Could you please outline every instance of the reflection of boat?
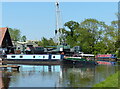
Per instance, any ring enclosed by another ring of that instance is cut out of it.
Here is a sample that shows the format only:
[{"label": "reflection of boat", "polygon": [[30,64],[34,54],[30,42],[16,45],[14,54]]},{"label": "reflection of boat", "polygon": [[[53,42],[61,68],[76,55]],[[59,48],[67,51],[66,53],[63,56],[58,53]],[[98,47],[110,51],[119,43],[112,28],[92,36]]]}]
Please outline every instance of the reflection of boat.
[{"label": "reflection of boat", "polygon": [[107,65],[105,64],[109,65],[113,65],[117,63],[118,62],[106,61],[98,60],[97,63],[100,64],[104,64]]},{"label": "reflection of boat", "polygon": [[79,61],[79,63],[73,63],[75,64],[65,61],[64,60],[62,64],[61,62],[61,65],[64,69],[64,67],[67,68],[94,68],[96,66],[94,65],[86,65],[81,63],[81,65]]},{"label": "reflection of boat", "polygon": [[90,54],[77,54],[77,57],[76,55],[71,57],[64,57],[63,62],[66,64],[76,64],[74,65],[78,64],[83,66],[84,65],[96,65],[98,63],[95,62],[94,55]]},{"label": "reflection of boat", "polygon": [[105,64],[109,65],[113,65],[117,63],[116,60],[117,62],[117,58],[115,54],[98,54],[100,55],[96,55],[97,63],[100,64],[104,64],[107,65]]}]

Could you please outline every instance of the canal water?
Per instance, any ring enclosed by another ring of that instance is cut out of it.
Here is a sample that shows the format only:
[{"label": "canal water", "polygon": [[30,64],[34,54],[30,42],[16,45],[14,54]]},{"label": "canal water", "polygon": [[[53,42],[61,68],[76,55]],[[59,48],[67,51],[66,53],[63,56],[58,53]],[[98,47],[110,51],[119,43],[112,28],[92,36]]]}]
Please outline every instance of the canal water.
[{"label": "canal water", "polygon": [[9,88],[10,87],[92,87],[94,84],[99,83],[99,82],[104,80],[109,76],[117,71],[117,66],[107,65],[88,66],[81,67],[70,65],[63,65],[51,66],[31,65],[19,65],[21,66],[19,71],[9,69],[7,70],[0,69],[0,86]]}]

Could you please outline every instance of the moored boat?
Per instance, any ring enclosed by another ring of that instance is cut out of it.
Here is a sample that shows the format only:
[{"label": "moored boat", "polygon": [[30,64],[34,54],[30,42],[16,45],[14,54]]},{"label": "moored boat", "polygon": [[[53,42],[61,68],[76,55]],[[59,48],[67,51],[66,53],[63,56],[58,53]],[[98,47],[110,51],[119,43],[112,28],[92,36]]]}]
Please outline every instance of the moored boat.
[{"label": "moored boat", "polygon": [[25,64],[23,63],[28,64],[60,64],[60,61],[63,59],[64,55],[58,54],[7,54],[5,58],[3,59],[6,61],[8,62],[6,63],[17,63],[20,64],[18,63],[22,64],[20,63]]},{"label": "moored boat", "polygon": [[39,60],[37,61],[46,60],[61,60],[62,59],[64,55],[58,54],[8,54],[7,56],[6,54],[6,59],[9,60]]},{"label": "moored boat", "polygon": [[88,54],[80,54],[80,55],[76,57],[72,56],[74,57],[64,57],[63,62],[67,64],[72,64],[84,66],[85,65],[96,65],[98,63],[95,62],[94,55],[90,54],[92,55]]},{"label": "moored boat", "polygon": [[105,65],[115,65],[117,62],[117,58],[115,54],[99,54],[97,55],[96,56],[96,60],[99,65],[102,65],[100,64]]}]

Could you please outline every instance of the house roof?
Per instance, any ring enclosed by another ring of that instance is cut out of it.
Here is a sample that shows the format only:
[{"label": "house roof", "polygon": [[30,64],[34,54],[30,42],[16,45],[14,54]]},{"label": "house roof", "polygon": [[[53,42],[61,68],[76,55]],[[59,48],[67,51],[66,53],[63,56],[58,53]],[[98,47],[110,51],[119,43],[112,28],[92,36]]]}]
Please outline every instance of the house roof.
[{"label": "house roof", "polygon": [[2,45],[3,39],[8,28],[6,27],[2,28],[0,28],[0,47]]}]

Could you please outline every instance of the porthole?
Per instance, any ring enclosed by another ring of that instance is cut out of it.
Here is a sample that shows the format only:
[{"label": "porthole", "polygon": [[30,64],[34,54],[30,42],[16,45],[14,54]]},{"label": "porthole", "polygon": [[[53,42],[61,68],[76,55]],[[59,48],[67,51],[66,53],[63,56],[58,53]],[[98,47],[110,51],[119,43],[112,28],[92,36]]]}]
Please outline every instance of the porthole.
[{"label": "porthole", "polygon": [[32,57],[35,58],[35,56]]},{"label": "porthole", "polygon": [[55,58],[55,56],[52,57]]},{"label": "porthole", "polygon": [[45,56],[42,57],[45,58]]},{"label": "porthole", "polygon": [[20,56],[20,58],[23,58],[23,56]]},{"label": "porthole", "polygon": [[15,58],[15,56],[10,56],[13,58]]}]

